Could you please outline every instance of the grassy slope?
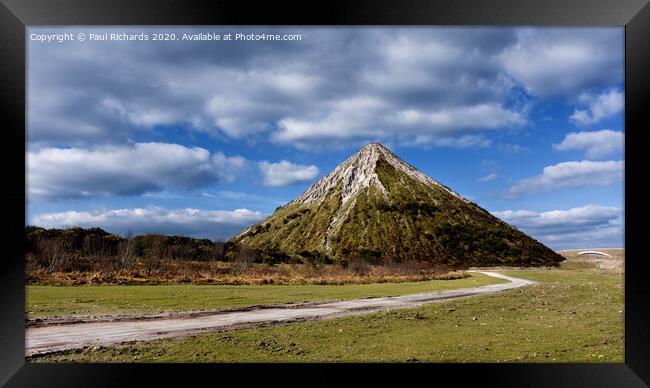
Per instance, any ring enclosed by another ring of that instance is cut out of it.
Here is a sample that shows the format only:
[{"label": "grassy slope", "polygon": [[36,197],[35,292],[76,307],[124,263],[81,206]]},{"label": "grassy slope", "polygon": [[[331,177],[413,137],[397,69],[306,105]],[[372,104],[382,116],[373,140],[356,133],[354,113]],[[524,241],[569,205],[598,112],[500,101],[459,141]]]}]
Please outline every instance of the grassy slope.
[{"label": "grassy slope", "polygon": [[258,224],[250,228],[239,237],[235,237],[233,241],[244,244],[252,248],[264,250],[274,250],[281,251],[295,257],[303,250],[325,253],[325,236],[332,218],[340,207],[339,199],[341,191],[341,183],[332,189],[324,201],[307,205],[289,204],[276,210],[273,214]]},{"label": "grassy slope", "polygon": [[498,294],[431,304],[413,309],[390,311],[340,319],[198,335],[186,338],[149,341],[44,358],[36,361],[144,361],[227,362],[402,361],[455,362],[623,362],[624,349],[623,308],[623,278],[618,275],[605,275],[556,270],[552,271],[502,271],[507,274],[537,281],[541,284]]},{"label": "grassy slope", "polygon": [[421,282],[335,285],[240,285],[236,286],[214,285],[166,285],[144,286],[27,286],[26,310],[30,318],[49,316],[105,314],[172,311],[206,310],[266,304],[307,301],[347,299],[375,296],[388,296],[457,288],[474,287],[486,284],[498,283],[502,280],[474,273],[469,278],[450,280],[437,280]]},{"label": "grassy slope", "polygon": [[[306,205],[291,204],[279,209],[275,213],[233,240],[257,249],[275,249],[296,257],[303,250],[321,253],[338,260],[356,255],[408,259],[474,266],[505,265],[551,265],[564,259],[558,254],[475,205],[466,203],[438,187],[426,185],[393,168],[382,158],[378,158],[376,170],[379,179],[390,195],[389,202],[372,186],[361,191],[344,205],[352,208],[347,217],[340,226],[327,233],[329,224],[339,208],[340,184],[331,190],[322,203]],[[325,236],[329,236],[330,249],[326,249]]]}]

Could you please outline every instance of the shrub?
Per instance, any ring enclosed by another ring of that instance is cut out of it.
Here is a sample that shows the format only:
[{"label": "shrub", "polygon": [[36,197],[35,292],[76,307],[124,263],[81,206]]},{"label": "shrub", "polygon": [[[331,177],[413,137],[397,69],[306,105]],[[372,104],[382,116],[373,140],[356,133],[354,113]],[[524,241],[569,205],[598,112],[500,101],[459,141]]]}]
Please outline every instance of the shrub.
[{"label": "shrub", "polygon": [[48,273],[51,273],[61,269],[67,260],[64,238],[58,237],[52,239],[44,238],[40,238],[37,240],[36,247],[37,251],[41,258],[41,263]]},{"label": "shrub", "polygon": [[256,253],[251,249],[247,247],[242,245],[239,249],[237,253],[234,261],[231,265],[231,270],[236,276],[249,270],[257,257]]},{"label": "shrub", "polygon": [[368,263],[364,260],[360,258],[355,258],[350,260],[347,264],[348,269],[349,269],[357,275],[359,276],[363,276],[367,274],[370,270],[370,267]]},{"label": "shrub", "polygon": [[126,239],[119,242],[118,247],[118,253],[116,257],[116,262],[119,269],[130,269],[133,265],[137,255],[136,249],[135,245],[131,239]]},{"label": "shrub", "polygon": [[291,262],[291,257],[282,251],[278,249],[269,249],[259,253],[261,262],[266,264],[273,265]]}]

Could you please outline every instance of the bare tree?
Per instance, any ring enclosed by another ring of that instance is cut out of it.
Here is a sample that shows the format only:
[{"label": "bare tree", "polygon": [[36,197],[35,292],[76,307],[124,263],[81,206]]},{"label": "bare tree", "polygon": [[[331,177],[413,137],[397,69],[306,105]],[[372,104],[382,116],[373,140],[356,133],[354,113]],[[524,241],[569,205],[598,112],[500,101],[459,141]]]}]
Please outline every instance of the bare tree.
[{"label": "bare tree", "polygon": [[98,256],[102,255],[105,251],[104,242],[99,236],[93,235],[87,235],[83,237],[82,244],[82,251],[90,256]]},{"label": "bare tree", "polygon": [[251,268],[256,256],[255,252],[251,249],[247,247],[242,245],[239,249],[235,258],[235,260],[231,265],[231,269],[234,274],[238,275],[247,271]]},{"label": "bare tree", "polygon": [[210,253],[210,259],[213,260],[217,260],[221,261],[224,260],[225,249],[225,245],[223,241],[214,241],[214,244],[212,249]]},{"label": "bare tree", "polygon": [[157,270],[161,267],[161,263],[163,259],[169,259],[168,251],[165,246],[162,236],[156,235],[152,235],[148,236],[150,242],[148,247],[144,250],[143,255],[143,263],[146,269],[147,275],[151,275],[153,271]]},{"label": "bare tree", "polygon": [[161,259],[154,255],[148,254],[143,257],[143,262],[146,272],[148,276],[152,274],[155,270],[159,269],[161,265]]},{"label": "bare tree", "polygon": [[135,245],[132,239],[128,238],[129,239],[122,240],[118,245],[118,252],[116,258],[117,258],[116,262],[117,266],[121,269],[127,269],[131,268],[135,260],[136,256],[136,252]]},{"label": "bare tree", "polygon": [[45,267],[48,273],[51,273],[61,269],[67,260],[67,256],[65,252],[65,244],[62,238],[49,239],[41,238],[37,242],[37,249],[44,261]]},{"label": "bare tree", "polygon": [[224,258],[225,248],[223,241],[214,241],[214,244],[209,254],[208,263],[208,267],[211,274],[214,274],[218,268],[218,261],[223,261],[225,257]]}]

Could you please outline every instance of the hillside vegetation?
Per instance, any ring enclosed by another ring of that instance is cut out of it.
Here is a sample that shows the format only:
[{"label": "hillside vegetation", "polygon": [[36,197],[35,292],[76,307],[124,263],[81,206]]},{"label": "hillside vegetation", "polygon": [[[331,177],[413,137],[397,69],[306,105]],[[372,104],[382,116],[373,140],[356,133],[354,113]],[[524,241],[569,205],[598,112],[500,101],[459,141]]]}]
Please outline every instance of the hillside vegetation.
[{"label": "hillside vegetation", "polygon": [[320,200],[306,203],[294,201],[277,210],[268,218],[235,237],[231,242],[244,245],[265,255],[298,258],[322,257],[327,261],[344,262],[358,258],[376,263],[386,259],[397,261],[412,259],[448,265],[457,268],[476,266],[543,266],[555,265],[565,259],[537,241],[493,216],[483,209],[452,194],[443,187],[424,183],[396,168],[381,153],[375,161],[374,170],[381,185],[370,185],[361,189],[351,199],[341,200],[343,186],[347,183],[342,180],[322,195]]}]

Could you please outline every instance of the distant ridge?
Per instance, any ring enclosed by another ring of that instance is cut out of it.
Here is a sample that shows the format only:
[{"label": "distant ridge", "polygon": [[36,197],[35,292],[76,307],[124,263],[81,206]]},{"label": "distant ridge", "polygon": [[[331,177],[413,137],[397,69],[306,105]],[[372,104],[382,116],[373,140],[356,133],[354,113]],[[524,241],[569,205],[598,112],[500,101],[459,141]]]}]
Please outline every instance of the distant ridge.
[{"label": "distant ridge", "polygon": [[359,258],[370,261],[415,259],[456,266],[531,265],[555,265],[565,259],[542,244],[497,218],[474,203],[405,162],[381,144],[372,142],[362,148],[296,198],[279,209],[263,221],[235,236],[231,241],[264,252],[278,253],[298,258],[322,256],[341,261]]}]

